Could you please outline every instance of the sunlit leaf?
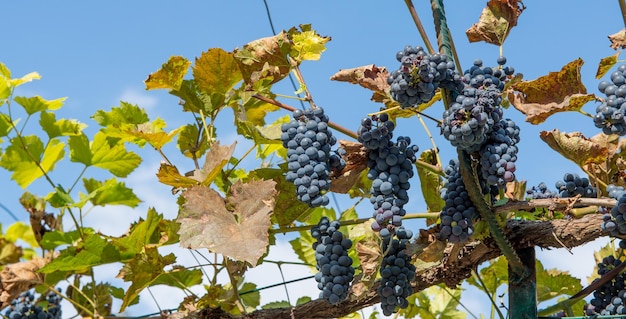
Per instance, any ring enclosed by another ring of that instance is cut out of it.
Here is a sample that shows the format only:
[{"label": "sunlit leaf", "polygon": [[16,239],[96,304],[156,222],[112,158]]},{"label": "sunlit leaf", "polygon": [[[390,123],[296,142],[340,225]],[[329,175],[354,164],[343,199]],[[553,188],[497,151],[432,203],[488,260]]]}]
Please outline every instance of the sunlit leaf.
[{"label": "sunlit leaf", "polygon": [[84,178],[83,183],[86,190],[91,195],[89,200],[94,206],[101,205],[99,206],[111,205],[123,205],[135,208],[141,201],[134,193],[132,189],[127,187],[124,182],[119,182],[116,178],[112,178],[103,182],[101,182],[92,178]]},{"label": "sunlit leaf", "polygon": [[231,258],[248,262],[254,266],[265,252],[269,243],[268,230],[271,224],[270,220],[275,198],[274,182],[257,180],[244,183],[238,182],[231,187],[231,193],[224,199],[215,191],[207,187],[199,186],[188,189],[182,194],[186,201],[179,214],[177,221],[181,224],[180,233],[180,245],[191,249],[206,248],[213,252],[220,253]]},{"label": "sunlit leaf", "polygon": [[110,111],[98,110],[91,118],[99,124],[104,127],[110,126],[119,127],[123,124],[140,124],[150,121],[145,110],[136,105],[122,101],[121,101],[119,107],[113,107]]},{"label": "sunlit leaf", "polygon": [[117,276],[131,283],[125,294],[120,307],[120,312],[123,312],[130,303],[138,296],[141,291],[147,287],[164,272],[164,267],[175,262],[176,256],[172,253],[165,256],[160,255],[156,247],[147,247],[142,253],[135,255],[135,257],[124,265]]},{"label": "sunlit leaf", "polygon": [[513,27],[517,26],[517,21],[525,8],[521,0],[490,0],[482,12],[478,22],[472,25],[466,32],[467,37],[470,42],[484,41],[491,44],[498,45],[502,45]]},{"label": "sunlit leaf", "polygon": [[508,98],[514,106],[517,109],[526,115],[526,121],[534,124],[538,124],[543,122],[551,115],[558,112],[569,111],[579,111],[586,103],[595,99],[594,94],[587,94],[586,88],[581,81],[580,69],[584,63],[582,59],[577,59],[567,64],[558,72],[551,72],[547,75],[532,81],[523,81],[512,86],[517,92],[510,92]]},{"label": "sunlit leaf", "polygon": [[39,244],[36,239],[31,226],[26,224],[22,222],[15,222],[8,227],[4,235],[4,238],[9,241],[14,243],[19,240],[23,241],[29,245],[34,248],[39,247]]},{"label": "sunlit leaf", "polygon": [[[23,84],[36,80],[40,79],[42,77],[36,72],[32,72],[27,74],[20,78],[12,79],[10,81],[10,85],[13,87],[17,87]],[[7,76],[7,78],[9,77],[11,76]]]},{"label": "sunlit leaf", "polygon": [[295,60],[299,62],[306,60],[319,60],[322,54],[326,49],[326,43],[332,39],[330,37],[318,35],[316,31],[311,29],[311,25],[300,25],[301,30],[293,28],[288,32],[292,42],[292,46],[290,56]]},{"label": "sunlit leaf", "polygon": [[618,62],[618,58],[621,52],[618,52],[608,57],[602,58],[598,66],[598,68],[596,74],[596,79],[600,79],[602,77]]},{"label": "sunlit leaf", "polygon": [[121,261],[120,254],[116,247],[103,238],[96,234],[91,234],[86,236],[85,241],[76,246],[70,246],[61,251],[59,256],[54,259],[40,271],[47,274],[57,271],[74,271],[78,273],[88,271],[94,266]]},{"label": "sunlit leaf", "polygon": [[610,47],[616,50],[626,48],[626,29],[622,29],[622,30],[618,32],[608,36],[611,43]]},{"label": "sunlit leaf", "polygon": [[87,166],[92,165],[92,157],[93,155],[90,147],[89,138],[84,134],[75,136],[71,136],[68,141],[68,143],[70,150],[70,160],[73,162],[81,163]]},{"label": "sunlit leaf", "polygon": [[[53,170],[57,162],[63,158],[65,144],[56,139],[50,139],[44,150],[43,142],[36,136],[33,135],[29,136],[22,136],[22,138],[11,138],[11,145],[7,147],[0,161],[0,166],[12,172],[11,179],[15,180],[22,188],[25,188],[37,179],[43,176],[45,171],[47,173]],[[27,146],[28,152],[25,150],[22,143]],[[38,163],[34,162],[33,159],[40,162]]]},{"label": "sunlit leaf", "polygon": [[4,238],[0,238],[0,266],[18,263],[23,256],[23,249],[15,244],[16,243],[11,242]]},{"label": "sunlit leaf", "polygon": [[416,316],[423,319],[463,319],[467,318],[467,314],[463,311],[456,309],[460,306],[461,293],[461,289],[451,289],[441,285],[435,285],[408,297],[409,301],[409,306],[405,309],[399,309],[398,314],[408,318],[412,318]]},{"label": "sunlit leaf", "polygon": [[[81,237],[81,233],[75,230],[71,231],[63,232],[54,230],[54,231],[47,232],[44,234],[40,243],[41,247],[45,249],[50,250],[54,249],[62,245],[69,245],[73,244],[78,241]],[[82,228],[81,231],[85,234],[94,234],[93,230],[89,228]]]},{"label": "sunlit leaf", "polygon": [[187,289],[195,285],[201,284],[203,275],[202,271],[199,269],[188,269],[181,267],[175,267],[170,271],[162,273],[155,279],[151,282],[150,286],[161,285],[165,285],[182,289]]},{"label": "sunlit leaf", "polygon": [[[80,307],[76,307],[75,302],[88,309],[93,309],[92,301],[93,302],[97,305],[97,312],[103,316],[109,316],[111,313],[111,307],[112,301],[111,288],[109,283],[97,283],[94,290],[94,283],[90,282],[85,284],[80,284],[80,276],[75,276],[74,285],[69,285],[66,293],[72,300],[76,310],[81,317],[89,317],[89,313]],[[91,298],[97,298],[94,302]],[[89,301],[86,297],[89,296]],[[80,291],[76,290],[80,288]]]},{"label": "sunlit leaf", "polygon": [[568,297],[577,293],[583,288],[579,279],[574,277],[567,272],[556,269],[545,269],[539,260],[536,261],[537,301],[540,302],[546,301],[564,295]]},{"label": "sunlit leaf", "polygon": [[192,68],[194,78],[199,88],[209,95],[215,94],[220,97],[212,100],[215,106],[219,107],[223,106],[225,99],[225,94],[229,91],[242,79],[242,75],[232,52],[227,52],[219,48],[212,48],[207,51],[202,53],[200,57],[196,58],[194,66]]},{"label": "sunlit leaf", "polygon": [[131,151],[127,151],[123,143],[118,142],[113,145],[111,145],[107,138],[106,134],[99,132],[95,135],[90,148],[92,153],[91,164],[97,167],[102,168],[107,170],[117,177],[125,177],[138,167],[142,160],[140,156]]},{"label": "sunlit leaf", "polygon": [[163,214],[158,214],[154,208],[150,208],[147,213],[145,219],[140,217],[140,220],[133,224],[127,235],[113,239],[111,243],[116,246],[122,257],[122,259],[132,258],[137,254],[141,253],[145,247],[152,246],[160,243],[161,237],[159,225],[163,218]]},{"label": "sunlit leaf", "polygon": [[200,184],[197,180],[181,175],[176,167],[165,163],[162,163],[157,174],[157,177],[160,182],[167,185],[180,188],[187,188]]},{"label": "sunlit leaf", "polygon": [[40,124],[42,128],[47,134],[49,138],[52,138],[60,136],[73,136],[78,135],[88,126],[73,119],[61,119],[57,121],[55,113],[43,111],[42,110],[40,118]]},{"label": "sunlit leaf", "polygon": [[22,106],[29,116],[37,112],[49,110],[56,110],[60,108],[63,104],[66,98],[61,98],[53,100],[46,100],[40,96],[26,97],[19,96],[14,98],[15,102]]},{"label": "sunlit leaf", "polygon": [[145,79],[146,90],[161,89],[178,90],[182,83],[184,77],[192,63],[182,56],[171,56],[166,63],[164,63],[160,69],[150,74],[146,80]]},{"label": "sunlit leaf", "polygon": [[576,163],[581,167],[590,163],[603,163],[607,158],[608,152],[607,148],[585,137],[580,132],[566,133],[561,132],[556,129],[552,131],[544,131],[540,132],[540,138],[545,142],[553,149],[566,158]]},{"label": "sunlit leaf", "polygon": [[[170,142],[178,133],[182,128],[182,127],[172,130],[168,133],[163,130],[165,123],[162,119],[156,119],[155,121],[143,123],[138,125],[130,130],[126,130],[127,133],[135,137],[143,142],[147,142],[151,146],[157,150],[162,148],[166,144]],[[134,141],[135,144],[143,144],[136,141]]]}]

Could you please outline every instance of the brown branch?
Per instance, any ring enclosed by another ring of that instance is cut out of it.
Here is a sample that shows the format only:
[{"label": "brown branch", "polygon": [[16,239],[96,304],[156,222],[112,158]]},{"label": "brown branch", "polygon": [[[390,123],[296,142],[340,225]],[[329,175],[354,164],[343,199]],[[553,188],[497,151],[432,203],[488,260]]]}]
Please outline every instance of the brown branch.
[{"label": "brown branch", "polygon": [[[505,230],[505,234],[509,239],[515,249],[537,246],[546,249],[579,246],[605,235],[600,229],[602,214],[591,214],[578,219],[564,219],[545,221],[508,220]],[[240,318],[257,319],[326,318],[341,317],[379,302],[379,298],[376,294],[377,285],[373,286],[360,300],[347,300],[335,306],[329,304],[323,300],[316,300],[291,308],[286,308],[259,310],[250,313],[244,317],[232,315],[217,309],[205,309],[189,314],[178,313],[169,317],[179,319],[203,318],[222,319]],[[418,274],[416,279],[413,283],[416,292],[441,283],[454,287],[458,286],[462,281],[471,276],[471,271],[484,262],[496,258],[502,254],[492,238],[481,242],[473,242],[461,248],[459,255],[456,260],[430,268]]]}]

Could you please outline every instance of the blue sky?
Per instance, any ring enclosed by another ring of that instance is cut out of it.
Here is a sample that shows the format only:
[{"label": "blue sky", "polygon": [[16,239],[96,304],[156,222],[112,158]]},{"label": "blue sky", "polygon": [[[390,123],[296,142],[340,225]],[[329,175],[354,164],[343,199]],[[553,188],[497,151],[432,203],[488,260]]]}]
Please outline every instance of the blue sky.
[{"label": "blue sky", "polygon": [[[36,70],[43,79],[21,86],[16,95],[40,95],[48,99],[69,97],[56,117],[73,117],[89,125],[88,133],[98,129],[90,117],[97,109],[108,109],[123,100],[145,106],[151,118],[164,117],[170,130],[190,120],[180,112],[177,100],[163,91],[145,91],[142,81],[172,55],[181,55],[191,60],[210,48],[219,47],[229,51],[255,39],[272,35],[263,1],[193,1],[175,2],[157,1],[57,2],[13,1],[3,4],[4,30],[0,46],[0,59],[17,77]],[[317,104],[324,107],[332,120],[355,131],[362,116],[378,110],[379,105],[370,101],[371,92],[353,85],[329,81],[330,76],[341,69],[371,64],[396,68],[395,53],[407,44],[424,45],[402,1],[339,1],[303,2],[268,0],[274,24],[277,31],[309,22],[320,34],[333,37],[320,61],[303,63],[302,72]],[[582,71],[583,81],[590,93],[597,93],[597,82],[594,78],[598,60],[614,53],[606,37],[624,27],[617,3],[596,5],[591,2],[550,1],[526,3],[527,8],[505,43],[503,50],[509,64],[529,80],[559,69],[567,63],[580,57],[585,61]],[[531,126],[518,111],[509,108],[504,115],[515,120],[522,130],[517,175],[533,186],[544,180],[550,186],[566,172],[579,172],[575,164],[561,158],[537,137],[540,130],[582,131],[587,137],[598,133],[591,119],[576,113],[557,114],[540,126]],[[86,218],[97,228],[121,234],[130,222],[140,217],[148,206],[155,206],[169,218],[176,217],[176,206],[167,186],[155,186],[155,173],[160,159],[154,151],[138,150],[145,159],[144,165],[129,178],[128,184],[136,188],[144,202],[139,210],[121,209],[115,219],[103,218],[104,212],[96,209]],[[499,52],[498,47],[482,43],[469,43],[464,32],[478,19],[485,1],[449,1],[446,5],[448,19],[462,66],[467,69],[475,58],[481,58],[487,65],[494,65]],[[0,171],[0,180],[4,181],[0,201],[24,221],[28,218],[16,199],[22,192],[9,178],[7,171]],[[422,150],[432,147],[424,131],[411,119],[398,122],[398,134],[409,135]],[[416,7],[432,42],[436,43],[429,2],[416,0]],[[230,142],[236,140],[228,113],[223,115],[225,124],[217,128],[219,137]],[[589,264],[571,269],[582,278],[590,273],[593,262],[589,251],[581,250],[578,260],[591,260]],[[455,154],[446,140],[434,136],[445,163]],[[419,196],[416,180],[409,211],[422,211],[426,208]],[[275,86],[275,92],[290,95],[294,92],[288,81]],[[43,195],[49,191],[48,184],[35,183],[30,190]],[[434,117],[441,117],[442,105],[438,104],[425,112]],[[552,254],[545,254],[546,266],[555,267],[559,264]],[[63,165],[52,176],[60,183],[64,182]],[[235,154],[242,154],[249,144],[240,140]],[[5,226],[13,221],[8,215],[1,213],[0,222]],[[135,315],[155,307],[151,305],[128,313]],[[596,111],[591,102],[584,109],[591,114]],[[413,227],[424,227],[423,221],[410,221]],[[439,131],[431,121],[430,128],[434,135]],[[366,208],[358,214],[364,217],[371,213]],[[340,204],[345,210],[351,203],[341,200]],[[293,270],[291,279],[299,277],[299,270]],[[172,147],[167,155],[177,153]],[[296,106],[296,101],[283,101]]]}]

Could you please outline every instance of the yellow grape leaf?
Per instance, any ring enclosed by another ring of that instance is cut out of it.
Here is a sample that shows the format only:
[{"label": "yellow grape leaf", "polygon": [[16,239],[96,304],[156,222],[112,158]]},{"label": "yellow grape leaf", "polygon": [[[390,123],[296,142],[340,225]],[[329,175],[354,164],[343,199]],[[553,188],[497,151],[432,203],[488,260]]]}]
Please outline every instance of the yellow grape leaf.
[{"label": "yellow grape leaf", "polygon": [[284,31],[274,36],[258,39],[244,45],[242,49],[235,50],[233,53],[246,84],[251,85],[263,79],[269,79],[271,83],[275,83],[288,76],[291,68],[287,54],[291,51],[291,43],[286,32]]},{"label": "yellow grape leaf", "polygon": [[599,79],[605,75],[618,61],[617,61],[621,51],[620,51],[608,57],[602,58],[598,66],[598,69],[596,75],[596,79]]},{"label": "yellow grape leaf", "polygon": [[175,166],[163,163],[160,167],[157,176],[158,180],[163,184],[179,188],[188,188],[199,184],[197,180],[181,175]]},{"label": "yellow grape leaf", "polygon": [[584,62],[580,58],[567,64],[558,72],[551,72],[547,75],[538,78],[532,81],[523,81],[511,86],[516,92],[509,92],[508,98],[514,107],[526,115],[526,121],[534,124],[538,124],[543,122],[551,115],[558,112],[567,111],[577,111],[586,103],[595,99],[595,95],[591,94],[587,94],[586,88],[581,81],[580,69]]},{"label": "yellow grape leaf", "polygon": [[200,173],[202,180],[202,185],[210,185],[213,181],[218,175],[222,169],[230,160],[234,151],[236,144],[236,142],[229,146],[221,146],[218,140],[216,143],[212,144],[206,156],[205,162],[202,169]]},{"label": "yellow grape leaf", "polygon": [[318,35],[316,31],[311,29],[311,25],[300,25],[301,31],[294,28],[290,29],[288,32],[292,41],[292,44],[290,56],[295,60],[299,62],[306,60],[319,60],[322,52],[326,50],[326,43],[332,39],[330,37]]},{"label": "yellow grape leaf", "polygon": [[269,242],[269,235],[268,230],[271,226],[270,216],[273,210],[275,197],[275,182],[270,180],[256,180],[246,183],[236,182],[231,188],[231,193],[224,199],[217,192],[206,186],[199,186],[189,189],[183,193],[185,201],[177,219],[181,226],[179,232],[181,246],[191,249],[206,248],[212,252],[219,253],[236,260],[245,261],[255,266],[261,256],[266,253]]},{"label": "yellow grape leaf", "polygon": [[622,30],[614,34],[608,36],[608,37],[611,42],[611,43],[610,47],[616,50],[626,48],[626,29],[622,29]]},{"label": "yellow grape leaf", "polygon": [[568,159],[582,167],[583,166],[592,163],[601,163],[605,162],[608,154],[608,149],[590,139],[586,138],[581,132],[565,133],[561,132],[556,129],[552,131],[544,131],[540,132],[540,138],[545,142],[553,149]]},{"label": "yellow grape leaf", "polygon": [[502,45],[512,28],[517,25],[518,18],[525,9],[521,0],[490,0],[482,12],[478,22],[473,25],[465,32],[470,42],[484,41],[491,44]]},{"label": "yellow grape leaf", "polygon": [[[232,52],[227,52],[220,48],[212,48],[207,51],[202,53],[200,57],[195,59],[195,64],[192,68],[194,78],[199,88],[208,94],[218,94],[223,95],[234,87],[242,78],[241,72],[239,68]],[[223,97],[221,102],[223,103]]]},{"label": "yellow grape leaf", "polygon": [[160,69],[150,74],[144,82],[146,86],[146,90],[158,89],[179,90],[183,81],[184,76],[187,72],[191,62],[181,56],[171,56],[166,63],[164,63]]}]

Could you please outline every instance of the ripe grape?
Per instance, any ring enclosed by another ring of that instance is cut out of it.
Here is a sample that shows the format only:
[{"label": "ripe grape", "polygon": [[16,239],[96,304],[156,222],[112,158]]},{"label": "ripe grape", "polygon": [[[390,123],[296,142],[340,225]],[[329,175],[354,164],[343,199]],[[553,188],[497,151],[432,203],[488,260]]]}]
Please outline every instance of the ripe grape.
[{"label": "ripe grape", "polygon": [[542,199],[553,198],[558,197],[558,193],[555,191],[549,190],[547,186],[543,181],[536,186],[533,186],[525,192],[529,195],[530,200],[531,199]]},{"label": "ripe grape", "polygon": [[440,194],[445,203],[444,207],[440,214],[440,230],[438,236],[440,240],[447,240],[452,243],[465,243],[473,233],[473,229],[472,220],[478,216],[478,213],[473,203],[472,203],[466,190],[460,173],[458,160],[450,160],[449,165],[445,169],[446,176],[443,187],[440,191]]},{"label": "ripe grape", "polygon": [[397,308],[404,308],[408,307],[408,302],[406,298],[413,293],[413,289],[409,283],[415,278],[416,267],[411,262],[411,256],[405,252],[407,244],[413,235],[411,231],[399,226],[395,232],[397,238],[393,238],[391,234],[387,233],[383,238],[382,250],[387,253],[383,258],[379,272],[381,276],[381,284],[377,291],[381,301],[381,307],[384,315],[389,316],[397,311]]},{"label": "ripe grape", "polygon": [[5,312],[5,318],[14,319],[60,319],[62,314],[60,302],[61,302],[61,298],[59,295],[52,291],[47,294],[45,298],[48,304],[46,308],[39,305],[35,301],[36,297],[31,291],[26,291],[19,294],[17,298],[13,300]]},{"label": "ripe grape", "polygon": [[606,95],[606,99],[603,100],[601,104],[596,107],[596,114],[594,117],[594,123],[597,128],[601,128],[606,135],[615,134],[622,136],[626,135],[626,86],[625,79],[626,65],[620,65],[616,71],[611,74],[610,78],[610,82],[605,80],[600,82],[598,86],[599,91]]},{"label": "ripe grape", "polygon": [[314,109],[296,110],[292,114],[293,120],[288,123],[283,124],[281,128],[282,132],[281,138],[283,145],[287,150],[287,163],[288,171],[285,179],[295,185],[297,198],[311,207],[325,206],[330,202],[325,193],[330,189],[330,173],[333,168],[340,170],[345,163],[339,153],[331,153],[331,147],[337,142],[327,124],[329,119],[320,106]]},{"label": "ripe grape", "polygon": [[[610,281],[596,289],[593,293],[593,298],[585,307],[585,314],[589,316],[596,315],[617,315],[626,314],[626,274],[623,273],[618,275]],[[603,276],[616,267],[617,267],[623,262],[619,259],[615,258],[612,254],[603,258],[601,262],[598,264],[597,273],[598,275]]]},{"label": "ripe grape", "polygon": [[339,231],[340,225],[339,221],[331,221],[326,217],[322,217],[317,225],[311,229],[311,234],[317,240],[313,244],[313,249],[315,252],[317,273],[314,278],[318,283],[318,287],[321,291],[319,296],[332,304],[336,304],[346,299],[348,291],[354,275],[354,268],[351,266],[353,261],[348,255],[347,251],[352,247],[352,241]]},{"label": "ripe grape", "polygon": [[503,188],[507,182],[512,182],[515,178],[515,173],[516,168],[515,163],[517,159],[519,136],[519,127],[511,119],[503,119],[496,123],[493,127],[485,144],[480,147],[480,162],[482,177],[486,184],[496,186]]},{"label": "ripe grape", "polygon": [[573,197],[577,195],[581,195],[582,197],[593,198],[597,197],[597,192],[596,188],[591,185],[589,179],[585,177],[581,178],[578,174],[572,173],[566,173],[563,178],[563,180],[560,180],[555,183],[556,189],[560,192],[558,197],[565,198]]}]

